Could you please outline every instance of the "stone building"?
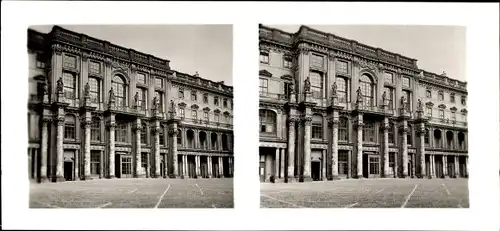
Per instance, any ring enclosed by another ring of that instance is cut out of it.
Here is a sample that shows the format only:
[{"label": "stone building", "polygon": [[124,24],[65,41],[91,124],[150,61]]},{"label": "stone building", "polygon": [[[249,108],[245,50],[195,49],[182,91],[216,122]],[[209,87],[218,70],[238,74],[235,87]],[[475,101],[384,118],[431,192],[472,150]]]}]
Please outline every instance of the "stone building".
[{"label": "stone building", "polygon": [[280,182],[323,180],[346,178],[404,177],[468,177],[467,91],[465,82],[452,79],[443,74],[434,74],[418,68],[417,60],[303,26],[295,34],[260,25],[259,32],[260,66],[259,74],[260,88],[259,116],[260,126],[259,156],[260,160],[259,172],[261,181]]},{"label": "stone building", "polygon": [[29,178],[38,182],[52,181],[85,180],[100,178],[128,178],[133,177],[194,178],[233,177],[233,88],[221,82],[214,82],[200,77],[198,73],[191,75],[170,69],[170,61],[71,31],[55,26],[47,35],[28,28],[29,80],[28,121],[29,144],[28,149]]}]

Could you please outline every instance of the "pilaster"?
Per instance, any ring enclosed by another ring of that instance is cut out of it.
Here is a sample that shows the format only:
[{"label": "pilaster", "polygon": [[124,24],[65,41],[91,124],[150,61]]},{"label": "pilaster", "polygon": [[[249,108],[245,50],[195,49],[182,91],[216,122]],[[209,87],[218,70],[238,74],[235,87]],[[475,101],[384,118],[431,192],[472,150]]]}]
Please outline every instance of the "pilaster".
[{"label": "pilaster", "polygon": [[47,176],[47,170],[48,150],[48,140],[49,136],[48,131],[48,127],[52,120],[51,118],[44,115],[42,119],[42,125],[41,150],[40,165],[39,182],[41,183],[48,182],[49,180]]},{"label": "pilaster", "polygon": [[57,114],[53,121],[55,121],[57,126],[56,145],[56,173],[54,177],[53,175],[53,181],[57,182],[61,182],[65,181],[63,169],[64,157],[63,158],[64,152],[63,146],[64,132],[65,114],[65,110],[64,106],[58,105],[57,108]]},{"label": "pilaster", "polygon": [[391,128],[389,125],[389,121],[388,117],[385,117],[383,123],[382,127],[383,131],[383,177],[387,178],[388,176],[389,178],[389,149],[388,132]]},{"label": "pilaster", "polygon": [[115,128],[116,126],[115,117],[114,113],[110,113],[109,120],[107,126],[107,127],[109,131],[109,140],[108,145],[109,145],[108,174],[108,178],[115,178]]},{"label": "pilaster", "polygon": [[362,141],[363,135],[363,129],[364,125],[363,120],[363,116],[362,112],[357,114],[357,119],[354,124],[357,131],[356,148],[356,173],[355,178],[362,178],[363,176],[363,171],[362,173],[363,167],[362,159],[363,151],[363,139]]},{"label": "pilaster", "polygon": [[137,118],[136,119],[135,124],[133,128],[134,130],[136,139],[135,140],[135,166],[134,177],[144,177],[145,174],[142,172],[141,153],[141,133],[142,129],[146,129],[147,128],[142,128],[141,118],[139,117]]},{"label": "pilaster", "polygon": [[287,148],[288,152],[288,161],[287,178],[287,182],[291,182],[295,181],[294,173],[295,161],[295,125],[298,119],[295,117],[290,117],[288,120],[288,144]]}]

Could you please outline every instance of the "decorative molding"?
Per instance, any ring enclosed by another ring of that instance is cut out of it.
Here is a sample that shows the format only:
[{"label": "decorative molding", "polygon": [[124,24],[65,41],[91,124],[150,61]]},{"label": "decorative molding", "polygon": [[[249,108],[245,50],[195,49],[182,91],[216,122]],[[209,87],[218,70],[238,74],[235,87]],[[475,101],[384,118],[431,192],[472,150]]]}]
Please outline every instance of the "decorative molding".
[{"label": "decorative molding", "polygon": [[468,110],[464,108],[465,109],[461,109],[460,112],[464,113],[468,113]]},{"label": "decorative molding", "polygon": [[187,106],[186,103],[182,102],[178,104],[178,107],[181,108],[185,108]]},{"label": "decorative molding", "polygon": [[429,107],[433,107],[434,105],[434,103],[429,101],[430,102],[425,103],[425,105]]},{"label": "decorative molding", "polygon": [[57,116],[54,118],[54,122],[58,125],[56,126],[63,126],[65,121],[65,117],[63,116]]},{"label": "decorative molding", "polygon": [[209,107],[205,107],[204,109],[203,107],[203,111],[208,112],[211,110]]},{"label": "decorative molding", "polygon": [[216,114],[220,114],[221,111],[219,109],[215,109],[214,112]]},{"label": "decorative molding", "polygon": [[193,104],[191,107],[191,109],[195,109],[195,110],[199,109],[199,106],[197,104]]},{"label": "decorative molding", "polygon": [[281,76],[281,79],[292,81],[294,79],[291,75],[287,74],[285,74]]},{"label": "decorative molding", "polygon": [[441,104],[437,107],[441,109],[446,109],[446,105],[445,104]]},{"label": "decorative molding", "polygon": [[260,70],[259,72],[259,76],[272,77],[272,73],[271,73],[268,71],[264,69],[265,70]]},{"label": "decorative molding", "polygon": [[450,108],[450,111],[455,112],[457,111],[457,108],[454,106]]}]

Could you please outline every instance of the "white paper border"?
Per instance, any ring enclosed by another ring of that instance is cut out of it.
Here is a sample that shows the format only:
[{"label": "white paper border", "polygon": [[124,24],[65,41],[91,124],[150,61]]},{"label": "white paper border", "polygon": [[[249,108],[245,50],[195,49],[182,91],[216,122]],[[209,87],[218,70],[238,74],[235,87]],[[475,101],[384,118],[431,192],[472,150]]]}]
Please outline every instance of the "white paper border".
[{"label": "white paper border", "polygon": [[[404,3],[253,3],[247,2],[235,3],[99,2],[4,2],[2,4],[2,105],[2,212],[3,228],[70,229],[219,229],[412,229],[499,230],[499,139],[498,50],[498,4]],[[258,23],[269,24],[386,24],[457,25],[467,26],[466,72],[468,87],[470,175],[470,209],[281,209],[277,210],[259,209],[258,144],[257,112],[258,108],[257,53]],[[27,127],[26,120],[27,84],[26,79],[27,73],[26,30],[28,25],[37,24],[233,24],[234,63],[233,74],[235,115],[234,119],[235,135],[235,209],[223,210],[206,209],[158,210],[28,210],[28,181],[26,165]]]}]

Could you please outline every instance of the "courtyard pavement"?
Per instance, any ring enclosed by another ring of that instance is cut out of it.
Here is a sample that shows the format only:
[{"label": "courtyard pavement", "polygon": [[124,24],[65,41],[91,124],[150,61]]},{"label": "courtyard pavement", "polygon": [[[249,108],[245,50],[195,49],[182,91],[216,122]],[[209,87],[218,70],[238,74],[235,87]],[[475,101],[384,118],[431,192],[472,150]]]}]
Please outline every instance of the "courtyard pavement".
[{"label": "courtyard pavement", "polygon": [[67,182],[38,184],[34,183],[30,184],[30,208],[233,208],[233,178],[213,179],[153,179],[149,178],[143,179],[131,178],[133,179],[99,179],[87,181],[77,181]]},{"label": "courtyard pavement", "polygon": [[261,183],[261,208],[469,208],[468,180],[463,178],[453,179],[400,179],[390,178],[388,179],[346,179],[331,181],[324,181],[300,183]]}]

